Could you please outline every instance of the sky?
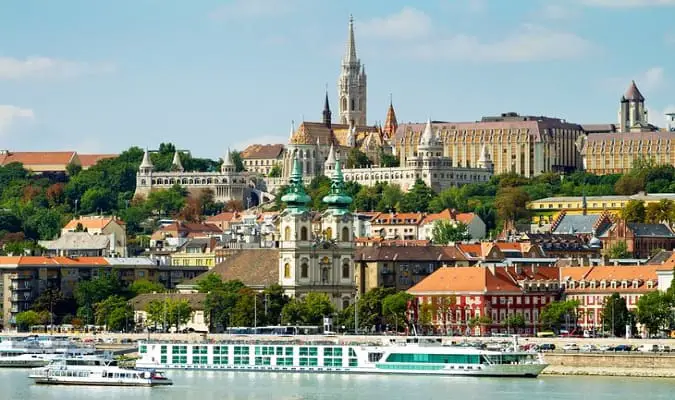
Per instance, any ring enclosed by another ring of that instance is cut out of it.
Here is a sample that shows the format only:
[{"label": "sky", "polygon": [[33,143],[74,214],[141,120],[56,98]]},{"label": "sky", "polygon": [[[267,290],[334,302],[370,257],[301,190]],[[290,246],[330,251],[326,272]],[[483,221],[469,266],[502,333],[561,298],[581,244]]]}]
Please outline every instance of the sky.
[{"label": "sky", "polygon": [[154,149],[162,142],[171,142],[199,157],[220,158],[228,147],[240,149],[251,143],[286,143],[292,121],[320,121],[325,89],[330,98],[335,121],[337,113],[336,86],[347,37],[349,15],[353,13],[357,53],[368,74],[368,123],[383,122],[391,95],[399,123],[424,120],[471,121],[508,111],[558,117],[577,123],[616,123],[619,100],[633,78],[644,95],[652,123],[664,127],[664,112],[675,110],[675,0],[343,0],[339,1],[293,0],[127,0],[105,1],[75,0],[26,0],[0,3],[0,149],[19,151],[74,150],[85,153],[116,153],[133,146]]}]

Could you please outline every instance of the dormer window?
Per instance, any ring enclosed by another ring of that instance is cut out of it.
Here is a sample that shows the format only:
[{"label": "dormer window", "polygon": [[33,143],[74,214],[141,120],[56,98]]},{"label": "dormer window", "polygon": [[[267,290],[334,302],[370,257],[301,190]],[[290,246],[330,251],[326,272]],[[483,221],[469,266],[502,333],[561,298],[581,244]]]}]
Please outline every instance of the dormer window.
[{"label": "dormer window", "polygon": [[600,283],[600,285],[601,289],[605,289],[606,287],[606,281],[604,280],[603,279]]},{"label": "dormer window", "polygon": [[590,287],[591,289],[595,289],[596,287],[596,283],[594,280],[590,282]]},{"label": "dormer window", "polygon": [[568,284],[568,286],[570,289],[574,289],[575,288],[575,284],[574,281],[570,281]]},{"label": "dormer window", "polygon": [[614,280],[612,280],[611,283],[611,288],[614,289],[617,287],[617,282]]},{"label": "dormer window", "polygon": [[639,282],[637,280],[633,280],[632,284],[632,288],[635,289],[637,289],[639,285]]},{"label": "dormer window", "polygon": [[625,289],[628,287],[628,282],[625,280],[623,280],[621,284],[621,286],[624,290]]},{"label": "dormer window", "polygon": [[653,288],[653,281],[649,280],[648,282],[647,280],[647,286],[649,289]]},{"label": "dormer window", "polygon": [[581,289],[585,289],[585,281],[581,281],[579,284],[579,288]]}]

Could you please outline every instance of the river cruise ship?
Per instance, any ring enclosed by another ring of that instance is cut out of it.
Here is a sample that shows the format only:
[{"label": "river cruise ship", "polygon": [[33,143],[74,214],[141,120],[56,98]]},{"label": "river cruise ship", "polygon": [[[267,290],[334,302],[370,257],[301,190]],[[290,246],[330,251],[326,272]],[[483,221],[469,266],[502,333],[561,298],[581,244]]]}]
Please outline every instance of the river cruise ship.
[{"label": "river cruise ship", "polygon": [[27,336],[29,337],[5,338],[0,338],[0,368],[30,368],[44,366],[48,364],[52,359],[62,356],[67,353],[73,355],[93,354],[95,348],[81,346],[67,338],[63,337],[49,337]]},{"label": "river cruise ship", "polygon": [[139,343],[139,358],[135,365],[140,368],[169,369],[246,371],[342,373],[421,374],[478,376],[536,377],[547,366],[539,353],[482,350],[477,348],[443,345],[438,341],[430,341],[418,338],[384,338],[381,343],[350,343],[346,340],[302,340],[296,337],[291,340],[237,340],[212,343],[170,343],[147,341]]},{"label": "river cruise ship", "polygon": [[147,387],[173,385],[171,381],[161,372],[149,369],[120,368],[115,360],[96,356],[82,356],[80,357],[63,357],[52,360],[47,366],[33,369],[29,377],[39,384],[67,385],[102,386],[143,386]]}]

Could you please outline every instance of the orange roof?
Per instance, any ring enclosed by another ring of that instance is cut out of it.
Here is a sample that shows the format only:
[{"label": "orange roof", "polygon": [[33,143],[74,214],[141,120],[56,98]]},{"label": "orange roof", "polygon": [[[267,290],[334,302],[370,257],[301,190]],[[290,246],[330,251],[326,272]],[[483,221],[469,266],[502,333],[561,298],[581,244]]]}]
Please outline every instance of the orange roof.
[{"label": "orange roof", "polygon": [[470,257],[482,257],[483,253],[483,250],[481,244],[480,244],[457,243],[456,246],[465,254]]},{"label": "orange roof", "polygon": [[80,266],[99,265],[110,265],[104,257],[65,257],[31,256],[9,257],[2,256],[0,259],[0,264],[9,265],[25,266],[50,265]]},{"label": "orange roof", "polygon": [[[563,282],[570,280],[575,281],[615,281],[620,282],[625,280],[629,282],[629,288],[612,288],[608,285],[604,290],[597,285],[592,289],[589,287],[580,290],[577,286],[573,289],[567,289],[567,291],[615,291],[619,290],[624,291],[635,291],[640,292],[656,290],[656,287],[649,288],[643,283],[649,281],[658,281],[657,272],[663,266],[655,265],[643,265],[639,266],[605,266],[583,267],[560,267],[560,280]],[[642,281],[637,289],[633,288],[630,283],[635,280]]]},{"label": "orange roof", "polygon": [[92,229],[101,229],[105,228],[108,224],[114,221],[121,225],[124,223],[122,221],[113,217],[100,217],[96,216],[90,217],[85,216],[75,219],[73,219],[67,223],[64,229],[69,230],[77,228],[78,223],[82,225],[83,228]]},{"label": "orange roof", "polygon": [[241,152],[241,159],[274,159],[279,158],[284,149],[284,144],[254,144],[249,146],[245,150]]},{"label": "orange roof", "polygon": [[66,165],[70,163],[76,154],[74,151],[65,151],[63,152],[4,152],[0,153],[0,165],[6,165],[10,163],[17,162],[21,163],[25,166],[28,167],[32,165]]},{"label": "orange roof", "polygon": [[114,158],[118,157],[118,154],[78,154],[78,158],[83,169],[86,169],[96,164],[99,160]]},{"label": "orange roof", "polygon": [[218,214],[207,218],[206,221],[210,223],[215,222],[229,222],[236,218],[238,214],[237,212],[222,212]]},{"label": "orange roof", "polygon": [[458,221],[464,224],[468,224],[475,218],[476,214],[474,213],[455,213],[449,209],[445,209],[438,213],[434,213],[426,215],[419,224],[424,224],[433,222],[437,220],[441,220]]},{"label": "orange roof", "polygon": [[380,213],[371,219],[371,223],[377,224],[394,225],[406,225],[413,224],[417,225],[421,221],[425,214],[419,213]]},{"label": "orange roof", "polygon": [[469,212],[471,213],[462,213],[456,214],[456,220],[463,223],[464,224],[468,224],[477,216],[475,215],[477,214]]},{"label": "orange roof", "polygon": [[515,242],[495,242],[494,245],[495,245],[501,250],[521,251],[522,249],[521,243]]},{"label": "orange roof", "polygon": [[477,292],[481,293],[490,292],[520,292],[521,288],[508,276],[503,268],[494,268],[494,275],[488,267],[445,267],[439,269],[408,290],[409,293],[416,295],[464,292]]}]

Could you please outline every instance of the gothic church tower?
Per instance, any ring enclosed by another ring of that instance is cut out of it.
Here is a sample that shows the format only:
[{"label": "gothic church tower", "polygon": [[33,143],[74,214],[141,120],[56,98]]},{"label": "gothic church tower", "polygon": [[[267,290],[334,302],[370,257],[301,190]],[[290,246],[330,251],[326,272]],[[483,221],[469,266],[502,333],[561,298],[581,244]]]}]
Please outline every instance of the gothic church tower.
[{"label": "gothic church tower", "polygon": [[358,126],[362,126],[366,125],[367,119],[366,106],[367,106],[365,66],[362,66],[356,54],[356,50],[353,25],[353,17],[350,16],[348,38],[346,52],[341,65],[341,73],[338,82],[339,110],[340,123]]}]

